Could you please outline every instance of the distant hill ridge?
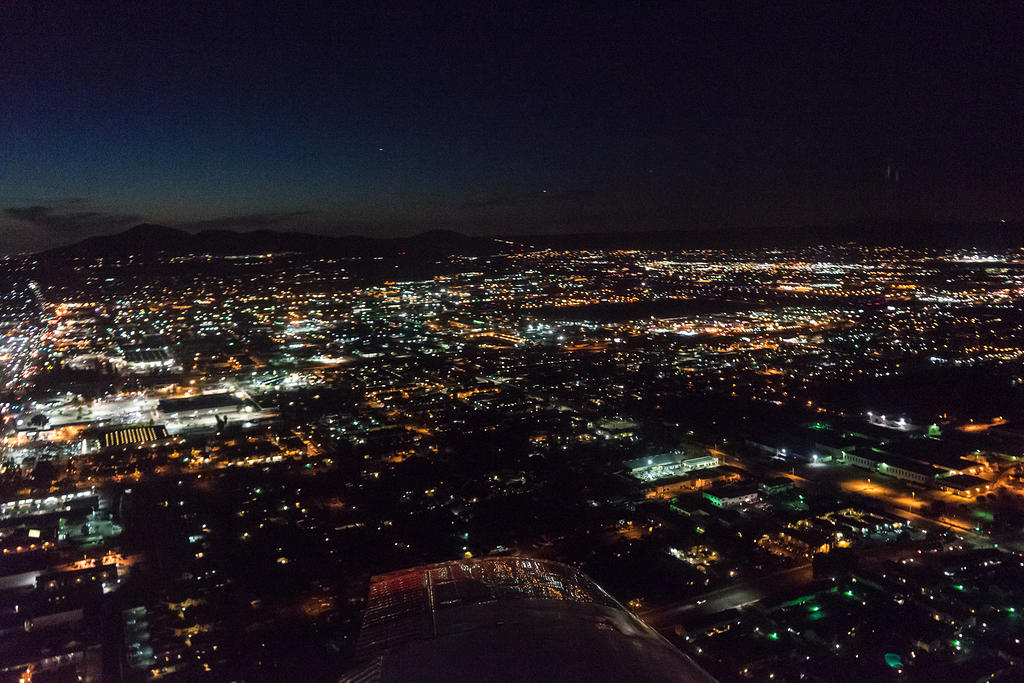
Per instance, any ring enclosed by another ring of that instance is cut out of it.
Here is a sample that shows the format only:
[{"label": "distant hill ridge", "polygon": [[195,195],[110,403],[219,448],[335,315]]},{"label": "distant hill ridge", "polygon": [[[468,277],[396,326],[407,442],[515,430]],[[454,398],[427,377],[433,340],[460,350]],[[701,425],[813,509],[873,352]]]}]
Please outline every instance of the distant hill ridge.
[{"label": "distant hill ridge", "polygon": [[540,248],[565,249],[632,249],[671,250],[706,249],[784,248],[851,243],[867,246],[902,246],[918,248],[999,248],[1024,247],[1024,221],[988,221],[984,222],[963,223],[869,222],[831,226],[781,226],[770,228],[729,228],[694,230],[646,230],[565,234],[522,235],[513,239]]},{"label": "distant hill ridge", "polygon": [[120,233],[90,237],[74,244],[59,247],[41,252],[39,257],[81,257],[172,256],[196,254],[232,255],[291,252],[316,253],[337,257],[386,256],[404,252],[421,254],[426,257],[450,255],[489,255],[497,252],[503,244],[491,238],[467,236],[453,231],[437,230],[400,238],[375,238],[360,236],[346,236],[338,237],[298,232],[283,232],[264,229],[240,232],[228,230],[208,230],[196,233],[156,224],[139,224]]},{"label": "distant hill ridge", "polygon": [[509,240],[467,235],[449,230],[435,230],[401,238],[375,238],[363,236],[334,236],[260,229],[251,231],[209,230],[195,233],[156,224],[139,224],[121,233],[91,237],[74,244],[51,249],[38,254],[43,258],[153,256],[159,255],[172,256],[195,254],[233,255],[291,252],[316,253],[334,257],[359,257],[390,256],[403,253],[431,258],[453,255],[484,256],[525,247],[564,249],[648,249],[661,250],[719,248],[766,248],[848,243],[946,248],[955,247],[995,248],[1024,247],[1024,222],[952,223],[872,223],[817,227],[809,226],[762,229],[648,230],[563,234],[512,235]]}]

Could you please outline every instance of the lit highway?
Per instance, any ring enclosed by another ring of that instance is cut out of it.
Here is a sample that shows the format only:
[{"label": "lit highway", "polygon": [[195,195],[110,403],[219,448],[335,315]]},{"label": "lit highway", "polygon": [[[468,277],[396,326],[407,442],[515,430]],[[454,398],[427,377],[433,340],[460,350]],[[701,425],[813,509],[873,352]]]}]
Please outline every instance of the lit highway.
[{"label": "lit highway", "polygon": [[660,629],[670,628],[677,623],[684,624],[690,620],[757,603],[774,595],[782,594],[810,583],[814,579],[810,562],[792,568],[788,568],[728,587],[711,591],[677,603],[641,612],[640,616],[653,627]]}]

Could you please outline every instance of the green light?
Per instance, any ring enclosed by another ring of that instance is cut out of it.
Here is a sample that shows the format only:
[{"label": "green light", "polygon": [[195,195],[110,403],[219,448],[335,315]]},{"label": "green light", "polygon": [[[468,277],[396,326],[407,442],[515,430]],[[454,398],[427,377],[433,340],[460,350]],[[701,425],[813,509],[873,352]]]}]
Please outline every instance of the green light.
[{"label": "green light", "polygon": [[886,664],[892,668],[897,669],[901,669],[903,666],[900,655],[893,653],[886,653],[884,657]]},{"label": "green light", "polygon": [[768,637],[773,640],[779,640],[779,635],[777,632],[773,632],[769,634],[768,633]]},{"label": "green light", "polygon": [[959,584],[955,585],[954,584],[954,588],[959,591],[963,591],[965,590],[963,585]]}]

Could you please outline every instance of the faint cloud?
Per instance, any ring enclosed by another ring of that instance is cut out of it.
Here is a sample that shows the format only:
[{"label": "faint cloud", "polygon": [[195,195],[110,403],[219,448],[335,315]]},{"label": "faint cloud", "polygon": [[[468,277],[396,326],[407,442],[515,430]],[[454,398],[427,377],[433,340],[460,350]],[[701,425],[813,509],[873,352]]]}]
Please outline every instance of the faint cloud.
[{"label": "faint cloud", "polygon": [[294,212],[273,212],[228,216],[176,224],[179,228],[191,231],[214,230],[226,230],[264,228],[287,223],[295,219],[307,217],[313,214],[309,211],[298,211]]},{"label": "faint cloud", "polygon": [[86,200],[79,198],[74,198],[57,202],[50,206],[38,205],[4,208],[4,215],[37,228],[54,233],[63,233],[92,234],[106,230],[124,227],[142,221],[142,216],[92,210],[70,210],[65,207],[80,207],[88,204]]}]

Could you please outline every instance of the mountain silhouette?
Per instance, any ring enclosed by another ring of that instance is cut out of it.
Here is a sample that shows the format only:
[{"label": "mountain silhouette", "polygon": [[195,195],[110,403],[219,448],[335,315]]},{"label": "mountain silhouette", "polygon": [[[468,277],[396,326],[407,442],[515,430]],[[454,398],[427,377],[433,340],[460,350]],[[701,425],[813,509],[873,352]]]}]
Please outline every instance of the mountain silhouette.
[{"label": "mountain silhouette", "polygon": [[195,233],[156,224],[140,224],[120,233],[90,237],[79,242],[41,252],[38,256],[44,260],[80,257],[93,258],[119,258],[131,256],[237,255],[287,252],[316,253],[334,257],[364,257],[396,255],[400,253],[419,254],[425,257],[437,257],[457,254],[479,256],[496,253],[502,244],[490,238],[469,236],[454,231],[436,230],[402,238],[374,238],[362,236],[337,237],[298,232],[284,232],[265,229],[241,232],[219,229]]}]

